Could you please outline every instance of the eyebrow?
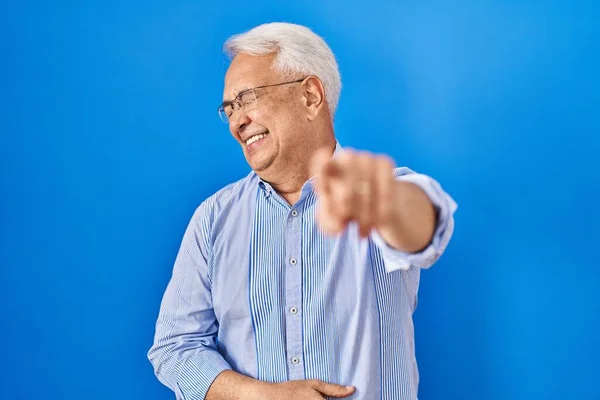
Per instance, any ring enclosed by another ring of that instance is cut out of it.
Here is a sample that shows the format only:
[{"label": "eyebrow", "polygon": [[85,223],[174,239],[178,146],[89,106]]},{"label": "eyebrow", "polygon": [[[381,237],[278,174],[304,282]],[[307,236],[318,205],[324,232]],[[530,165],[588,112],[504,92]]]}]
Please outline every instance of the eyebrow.
[{"label": "eyebrow", "polygon": [[232,100],[224,100],[219,106],[218,108],[224,107],[226,105],[232,102],[230,101]]},{"label": "eyebrow", "polygon": [[234,100],[242,93],[248,91],[252,89],[256,89],[261,87],[262,86],[258,86],[256,87],[252,87],[246,88],[238,92],[232,100],[225,100],[220,104],[219,108],[220,108],[230,103]]}]

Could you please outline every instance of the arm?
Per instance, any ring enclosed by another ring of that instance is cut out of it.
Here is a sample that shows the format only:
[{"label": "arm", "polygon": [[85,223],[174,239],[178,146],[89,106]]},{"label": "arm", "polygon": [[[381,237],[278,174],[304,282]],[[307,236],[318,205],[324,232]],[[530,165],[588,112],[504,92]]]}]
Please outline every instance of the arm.
[{"label": "arm", "polygon": [[423,268],[428,268],[436,262],[447,247],[454,229],[454,220],[453,215],[457,208],[456,202],[441,188],[438,182],[428,176],[415,173],[407,168],[396,168],[393,173],[396,178],[389,222],[373,233],[374,242],[382,249],[387,271],[406,269],[413,265]]},{"label": "arm", "polygon": [[383,225],[378,228],[379,233],[386,243],[395,249],[409,253],[415,253],[425,249],[427,245],[431,242],[436,226],[436,211],[432,203],[424,192],[417,185],[399,180],[392,185],[392,208],[390,214],[390,219]]},{"label": "arm", "polygon": [[185,233],[174,267],[172,276],[164,295],[157,323],[154,343],[149,351],[148,356],[155,369],[155,374],[161,382],[174,391],[178,399],[193,400],[266,400],[311,399],[329,397],[345,397],[354,393],[354,388],[313,380],[288,382],[273,384],[256,380],[233,371],[215,347],[218,325],[213,309],[210,276],[207,265],[208,245],[207,240],[208,215],[203,204],[196,212]]},{"label": "arm", "polygon": [[231,370],[225,370],[215,380],[211,386],[206,396],[206,400],[229,400],[250,399],[260,399],[257,392],[261,387],[262,382]]},{"label": "arm", "polygon": [[370,234],[375,242],[382,250],[388,272],[401,269],[408,269],[411,265],[424,268],[431,266],[441,255],[448,243],[452,234],[454,225],[453,214],[457,208],[456,204],[448,194],[444,192],[438,183],[428,176],[414,173],[409,168],[393,168],[393,162],[389,157],[362,152],[345,151],[333,158],[328,150],[317,151],[313,159],[312,171],[316,176],[314,183],[319,199],[317,218],[322,231],[331,234],[339,234],[352,222],[356,222],[361,236],[365,237]]},{"label": "arm", "polygon": [[206,400],[287,400],[294,399],[298,400],[319,399],[325,399],[326,397],[343,398],[351,395],[355,392],[355,388],[351,386],[345,386],[323,382],[318,380],[301,380],[289,381],[281,383],[269,383],[256,380],[233,371],[224,371],[216,378],[207,395]]},{"label": "arm", "polygon": [[157,322],[154,344],[149,351],[148,356],[160,381],[176,393],[178,399],[204,399],[209,387],[221,372],[231,368],[218,351],[216,347],[216,338],[218,325],[213,308],[207,261],[207,245],[205,232],[207,219],[206,207],[201,206],[196,211],[184,235],[181,246],[174,265],[172,277],[164,294]]}]

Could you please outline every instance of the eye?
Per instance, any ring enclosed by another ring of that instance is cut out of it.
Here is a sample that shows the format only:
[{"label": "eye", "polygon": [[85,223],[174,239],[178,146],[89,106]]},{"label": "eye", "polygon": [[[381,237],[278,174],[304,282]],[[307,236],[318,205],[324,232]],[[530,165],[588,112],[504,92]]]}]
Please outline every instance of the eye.
[{"label": "eye", "polygon": [[233,112],[233,108],[230,103],[222,107],[222,111],[227,117],[231,117],[231,116]]},{"label": "eye", "polygon": [[241,92],[238,96],[239,101],[242,105],[246,105],[251,103],[256,99],[255,96],[254,91],[250,90],[246,90],[248,91]]}]

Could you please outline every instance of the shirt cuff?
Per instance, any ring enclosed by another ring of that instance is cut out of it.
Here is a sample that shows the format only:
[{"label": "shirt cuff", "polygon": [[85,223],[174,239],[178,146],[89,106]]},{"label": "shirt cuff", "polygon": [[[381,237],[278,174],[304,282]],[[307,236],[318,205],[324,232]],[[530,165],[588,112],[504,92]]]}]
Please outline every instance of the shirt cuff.
[{"label": "shirt cuff", "polygon": [[225,370],[231,369],[231,367],[218,352],[211,350],[206,350],[189,358],[181,365],[176,384],[178,389],[177,398],[185,400],[204,400],[210,387],[219,374]]},{"label": "shirt cuff", "polygon": [[441,256],[448,244],[452,235],[454,228],[454,222],[453,215],[457,208],[457,204],[441,187],[438,182],[428,176],[415,173],[406,167],[394,169],[394,176],[400,181],[409,182],[418,186],[428,197],[436,210],[437,216],[436,227],[432,241],[425,249],[417,253],[408,253],[394,248],[388,245],[382,237],[374,230],[372,236],[374,242],[381,250],[386,270],[388,272],[399,270],[407,270],[412,266],[416,266],[422,268],[428,268],[434,264]]}]

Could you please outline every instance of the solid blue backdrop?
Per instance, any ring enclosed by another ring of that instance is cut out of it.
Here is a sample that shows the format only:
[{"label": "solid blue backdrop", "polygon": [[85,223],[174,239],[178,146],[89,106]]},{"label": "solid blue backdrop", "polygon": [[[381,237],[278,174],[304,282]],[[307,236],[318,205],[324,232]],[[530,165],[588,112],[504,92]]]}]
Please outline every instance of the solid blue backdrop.
[{"label": "solid blue backdrop", "polygon": [[308,25],[327,40],[338,58],[344,83],[335,130],[342,145],[390,154],[398,163],[435,177],[458,202],[455,235],[445,255],[433,269],[423,272],[419,307],[415,313],[417,353],[421,374],[420,399],[597,399],[600,350],[599,184],[597,155],[600,149],[599,11],[598,2],[542,1],[512,1],[398,2],[392,0],[376,2],[200,2],[5,2],[0,7],[0,235],[1,318],[0,399],[169,399],[173,395],[156,380],[145,355],[152,341],[159,304],[185,227],[195,207],[217,189],[248,174],[241,151],[217,116],[227,62],[220,49],[226,37],[268,21],[288,21]]}]

